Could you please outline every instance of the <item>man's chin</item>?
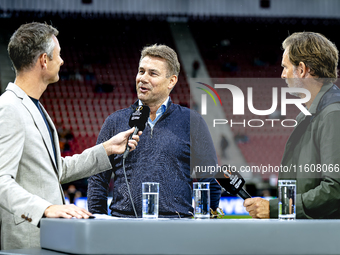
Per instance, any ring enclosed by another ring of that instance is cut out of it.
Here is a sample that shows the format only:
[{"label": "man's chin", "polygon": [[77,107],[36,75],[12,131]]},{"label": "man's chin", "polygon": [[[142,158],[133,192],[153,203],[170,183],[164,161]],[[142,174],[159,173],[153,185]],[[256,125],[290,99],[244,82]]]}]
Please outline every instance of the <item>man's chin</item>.
[{"label": "man's chin", "polygon": [[55,78],[50,80],[48,84],[53,84],[59,81],[59,76],[58,76]]},{"label": "man's chin", "polygon": [[300,93],[293,92],[289,92],[290,95],[301,98],[300,95]]},{"label": "man's chin", "polygon": [[137,96],[139,100],[143,101],[147,100],[147,98],[145,94],[143,93],[138,93]]}]

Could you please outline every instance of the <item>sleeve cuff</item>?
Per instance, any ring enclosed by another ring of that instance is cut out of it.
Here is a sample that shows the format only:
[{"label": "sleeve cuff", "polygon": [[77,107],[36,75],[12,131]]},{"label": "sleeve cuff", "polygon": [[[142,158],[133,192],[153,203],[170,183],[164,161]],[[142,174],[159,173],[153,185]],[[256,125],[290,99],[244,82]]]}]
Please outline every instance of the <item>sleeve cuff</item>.
[{"label": "sleeve cuff", "polygon": [[304,209],[304,207],[302,201],[302,194],[296,194],[296,202],[295,206],[296,218],[299,219],[313,219],[307,215]]},{"label": "sleeve cuff", "polygon": [[94,148],[98,147],[98,161],[102,163],[102,168],[107,170],[112,168],[112,166],[110,162],[109,157],[106,152],[105,148],[104,148],[103,144],[99,144],[95,146],[94,147]]},{"label": "sleeve cuff", "polygon": [[278,199],[271,199],[273,200],[269,200],[269,206],[270,214],[270,218],[272,218],[277,219],[278,217]]}]

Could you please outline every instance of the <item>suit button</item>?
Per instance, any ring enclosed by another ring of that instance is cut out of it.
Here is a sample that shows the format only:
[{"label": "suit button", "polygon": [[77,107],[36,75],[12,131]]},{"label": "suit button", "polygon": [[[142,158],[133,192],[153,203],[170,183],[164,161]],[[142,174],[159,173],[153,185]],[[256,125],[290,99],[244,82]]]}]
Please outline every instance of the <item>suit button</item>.
[{"label": "suit button", "polygon": [[30,218],[27,219],[29,223],[30,222],[33,220]]},{"label": "suit button", "polygon": [[22,213],[21,218],[25,219],[26,218],[24,214],[23,215]]}]

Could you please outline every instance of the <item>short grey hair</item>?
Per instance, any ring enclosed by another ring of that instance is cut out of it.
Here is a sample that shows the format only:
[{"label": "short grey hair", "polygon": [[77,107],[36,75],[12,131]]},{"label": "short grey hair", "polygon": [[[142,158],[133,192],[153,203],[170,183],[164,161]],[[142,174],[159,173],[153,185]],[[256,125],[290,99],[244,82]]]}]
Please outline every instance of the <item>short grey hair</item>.
[{"label": "short grey hair", "polygon": [[22,25],[16,30],[10,39],[8,46],[8,50],[9,56],[12,62],[16,72],[18,72],[32,68],[41,54],[46,53],[48,57],[52,60],[53,58],[53,51],[55,47],[55,43],[53,39],[53,35],[57,36],[60,32],[55,28],[51,26],[44,23],[32,22],[34,23],[30,23]]},{"label": "short grey hair", "polygon": [[153,45],[144,47],[141,53],[141,55],[140,62],[145,56],[158,57],[164,59],[168,65],[167,78],[171,76],[171,75],[175,75],[178,77],[180,70],[180,65],[176,52],[171,48],[165,45],[159,45],[155,44]]}]

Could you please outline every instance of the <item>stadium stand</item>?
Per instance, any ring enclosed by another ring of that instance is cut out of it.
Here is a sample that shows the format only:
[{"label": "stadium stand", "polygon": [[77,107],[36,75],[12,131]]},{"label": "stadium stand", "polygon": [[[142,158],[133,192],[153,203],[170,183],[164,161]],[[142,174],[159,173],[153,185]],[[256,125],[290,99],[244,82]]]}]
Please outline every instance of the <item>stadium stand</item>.
[{"label": "stadium stand", "polygon": [[[11,33],[21,24],[34,20],[44,22],[49,20],[61,31],[58,37],[62,48],[61,55],[65,62],[60,71],[60,81],[50,85],[41,98],[43,104],[62,133],[69,130],[74,137],[67,142],[70,147],[63,151],[63,156],[71,155],[78,153],[95,144],[100,129],[107,116],[119,109],[127,107],[136,100],[135,87],[135,79],[141,50],[143,46],[157,43],[176,48],[166,19],[156,16],[104,14],[58,13],[52,12],[12,11],[10,23],[0,18],[2,28]],[[188,24],[209,72],[211,78],[231,78],[238,79],[267,78],[267,83],[262,79],[259,84],[254,83],[254,108],[259,109],[269,109],[272,102],[271,92],[273,87],[286,87],[284,81],[271,82],[273,78],[279,78],[281,74],[281,42],[287,35],[297,31],[312,30],[323,34],[340,46],[333,34],[339,24],[338,20],[298,19],[236,17],[232,18],[222,17],[203,18],[193,16],[188,18]],[[279,165],[285,144],[292,130],[276,124],[274,129],[268,125],[262,128],[253,128],[236,125],[231,128],[235,135],[244,135],[248,138],[247,142],[239,142],[238,145],[249,165],[258,165],[264,164]],[[240,122],[244,119],[260,119],[264,121],[270,116],[255,116],[245,107],[245,116],[232,116],[232,95],[227,91],[218,91],[222,99],[226,119]],[[190,105],[190,91],[186,75],[182,69],[178,83],[171,95],[173,102],[188,106]],[[294,119],[300,110],[289,105],[287,119]],[[241,81],[238,85],[246,96],[247,83]]]},{"label": "stadium stand", "polygon": [[[71,149],[63,154],[63,156],[78,153],[95,144],[102,124],[107,116],[117,110],[128,107],[137,99],[135,91],[135,82],[141,50],[144,46],[156,43],[161,44],[166,44],[174,48],[173,40],[169,35],[169,29],[166,22],[157,22],[145,24],[147,21],[120,21],[114,22],[114,33],[110,33],[110,27],[104,30],[98,29],[105,21],[86,21],[86,26],[82,21],[82,27],[86,27],[86,31],[78,29],[79,21],[67,21],[56,27],[60,30],[59,40],[62,48],[62,57],[65,63],[62,67],[60,73],[60,79],[58,83],[49,85],[41,100],[56,123],[61,125],[62,129],[69,130],[74,134],[74,138],[70,143]],[[172,101],[184,105],[189,105],[190,92],[183,69],[180,75],[179,82],[172,93]],[[150,28],[141,30],[139,27]]]}]

